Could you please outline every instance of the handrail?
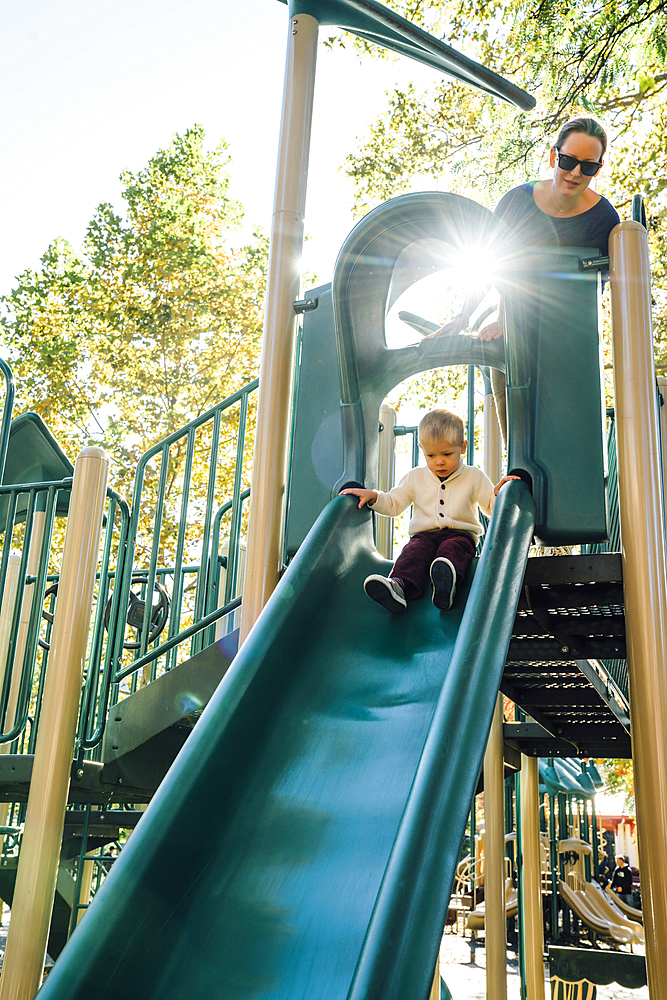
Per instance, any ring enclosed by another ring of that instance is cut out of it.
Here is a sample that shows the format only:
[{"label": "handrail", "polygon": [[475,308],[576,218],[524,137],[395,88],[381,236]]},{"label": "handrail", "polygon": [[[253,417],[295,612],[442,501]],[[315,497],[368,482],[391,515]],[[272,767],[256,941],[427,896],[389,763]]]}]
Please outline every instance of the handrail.
[{"label": "handrail", "polygon": [[[120,588],[115,587],[110,597],[108,593],[112,576],[109,570],[110,555],[113,539],[113,526],[117,510],[121,519],[117,549],[117,576],[122,577],[126,553],[127,534],[129,526],[129,507],[126,501],[108,487],[106,496],[110,502],[107,514],[107,529],[101,567],[98,575],[99,587],[89,662],[83,694],[77,738],[77,746],[79,753],[85,749],[91,749],[99,744],[104,733],[115,666],[121,654],[124,628],[119,616]],[[100,661],[104,635],[106,606],[110,599],[111,604],[105,654],[101,677],[94,665]],[[103,592],[102,581],[106,581]]]},{"label": "handrail", "polygon": [[[225,604],[230,611],[239,606],[230,600],[237,586],[238,566],[238,551],[242,522],[242,506],[249,493],[243,486],[243,478],[250,396],[258,388],[259,380],[255,379],[151,447],[140,459],[135,476],[124,575],[117,587],[120,591],[119,607],[127,608],[134,559],[149,461],[158,458],[160,464],[152,510],[152,539],[145,592],[150,595],[162,571],[158,564],[164,555],[160,544],[166,516],[170,515],[174,523],[174,533],[170,540],[174,547],[172,605],[167,641],[148,652],[152,607],[150,599],[146,600],[137,656],[130,664],[117,663],[113,681],[115,685],[150,662],[154,664],[150,680],[154,677],[157,658],[170,653],[164,666],[170,670],[176,663],[176,647],[187,638],[192,638],[191,655],[201,648],[207,627],[224,615],[224,610],[212,615],[217,585],[218,552],[222,517],[231,511],[229,546],[230,550]],[[231,498],[213,515],[218,476],[223,469],[222,434],[231,426],[224,412],[238,404],[238,425],[235,430],[235,457]],[[204,497],[194,497],[193,478],[194,462],[203,457],[197,432],[206,433],[208,472]],[[193,571],[197,577],[192,610],[193,623],[184,630],[180,626],[185,591],[184,575]],[[187,532],[190,506],[196,503],[202,529],[196,541],[201,553],[200,561],[192,560],[193,543]],[[179,472],[179,498],[169,509],[166,493],[169,477],[175,467]],[[184,446],[185,454],[172,452],[172,446]]]},{"label": "handrail", "polygon": [[[13,742],[26,730],[36,669],[44,597],[47,581],[60,581],[60,574],[48,573],[58,501],[62,495],[71,493],[72,477],[60,481],[0,486],[0,497],[6,497],[7,510],[2,529],[4,540],[0,572],[0,593],[4,593],[14,532],[17,525],[18,498],[26,497],[20,513],[22,541],[18,578],[19,585],[12,609],[7,664],[2,664],[3,678],[0,693],[0,743]],[[104,640],[104,612],[109,594],[110,581],[117,572],[121,572],[129,518],[129,506],[119,495],[109,488],[106,492],[107,504],[101,566],[96,573],[97,596],[77,733],[77,748],[91,748],[99,743],[103,731],[110,686],[111,668],[118,654],[119,637],[112,629],[118,613],[111,616],[111,633]],[[35,698],[34,717],[25,751],[34,751],[40,714],[43,683],[48,666],[51,626],[49,623],[39,671],[39,682]],[[116,612],[120,594],[114,594],[112,608]],[[43,525],[36,524],[37,513],[43,517]],[[100,663],[104,651],[104,664],[100,675]],[[116,566],[109,568],[114,554]],[[30,562],[35,572],[28,572]]]},{"label": "handrail", "polygon": [[241,606],[242,597],[238,596],[223,607],[219,608],[180,632],[172,636],[166,641],[150,651],[127,667],[117,672],[115,678],[117,683],[133,672],[174,648],[179,644],[215,622],[222,617]]}]

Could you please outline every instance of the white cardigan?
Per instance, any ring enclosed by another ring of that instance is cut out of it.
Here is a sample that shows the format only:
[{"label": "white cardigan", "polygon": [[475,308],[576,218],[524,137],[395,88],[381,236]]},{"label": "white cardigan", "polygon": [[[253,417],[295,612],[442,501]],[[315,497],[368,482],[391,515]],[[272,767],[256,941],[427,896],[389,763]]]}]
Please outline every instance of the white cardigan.
[{"label": "white cardigan", "polygon": [[393,517],[403,512],[410,504],[414,504],[414,513],[409,525],[410,535],[425,531],[447,528],[468,532],[476,542],[482,530],[477,513],[478,506],[487,516],[491,514],[496,499],[492,481],[480,470],[461,461],[458,469],[445,480],[441,480],[425,466],[414,467],[390,492],[378,491],[378,498],[371,508],[377,513]]}]

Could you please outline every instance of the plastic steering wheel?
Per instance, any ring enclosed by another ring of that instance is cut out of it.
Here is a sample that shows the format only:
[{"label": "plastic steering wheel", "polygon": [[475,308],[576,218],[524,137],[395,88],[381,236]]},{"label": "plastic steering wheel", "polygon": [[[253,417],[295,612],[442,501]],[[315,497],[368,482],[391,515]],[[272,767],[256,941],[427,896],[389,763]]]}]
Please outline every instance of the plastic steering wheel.
[{"label": "plastic steering wheel", "polygon": [[[167,624],[170,608],[170,598],[163,585],[156,581],[154,581],[154,590],[158,595],[158,601],[151,611],[150,620],[150,630],[148,640],[148,645],[152,644],[159,636]],[[130,589],[129,596],[129,603],[126,615],[126,623],[141,632],[143,625],[146,602]],[[113,597],[110,597],[106,605],[104,619],[105,626],[108,631]],[[123,641],[123,649],[134,650],[141,648],[141,640],[131,642]],[[131,586],[135,584],[148,584],[148,578],[144,576],[132,576],[131,581]]]}]

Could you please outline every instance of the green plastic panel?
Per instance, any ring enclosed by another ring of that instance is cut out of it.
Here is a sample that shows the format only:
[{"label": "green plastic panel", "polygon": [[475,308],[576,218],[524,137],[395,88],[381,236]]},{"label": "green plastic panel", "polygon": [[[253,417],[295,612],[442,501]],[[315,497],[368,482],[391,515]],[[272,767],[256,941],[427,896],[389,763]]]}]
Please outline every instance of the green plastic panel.
[{"label": "green plastic panel", "polygon": [[599,253],[591,248],[536,249],[517,261],[515,281],[507,283],[504,289],[508,336],[506,347],[509,441],[508,470],[529,474],[537,511],[536,536],[542,544],[557,545],[604,541],[608,536],[605,485],[606,447],[606,421],[602,383],[601,346],[598,321],[599,273],[580,271],[579,260]]},{"label": "green plastic panel", "polygon": [[626,989],[638,989],[647,984],[645,956],[628,953],[566,947],[549,946],[548,953],[550,975],[569,983],[576,983],[586,979],[593,984],[602,985],[617,983]]},{"label": "green plastic panel", "polygon": [[[388,567],[373,548],[371,517],[349,497],[338,497],[328,506],[287,571],[77,930],[39,993],[40,1000],[261,1000],[343,1000],[378,960],[383,967],[385,1000],[421,1000],[427,995],[472,792],[476,785],[521,585],[535,512],[525,485],[515,481],[502,491],[476,575],[461,587],[451,612],[440,613],[427,598],[414,603],[405,615],[391,616],[366,598],[361,587],[365,575]],[[396,948],[396,921],[401,921],[402,947]]]},{"label": "green plastic panel", "polygon": [[[59,481],[72,477],[74,466],[64,453],[40,416],[33,412],[26,412],[11,421],[2,485],[9,486]],[[18,497],[15,519],[17,523],[25,520],[28,504],[27,494]],[[66,516],[69,508],[69,493],[58,493],[56,516]],[[9,500],[7,496],[0,496],[0,530],[4,530]],[[45,510],[46,493],[37,494],[35,510]]]}]

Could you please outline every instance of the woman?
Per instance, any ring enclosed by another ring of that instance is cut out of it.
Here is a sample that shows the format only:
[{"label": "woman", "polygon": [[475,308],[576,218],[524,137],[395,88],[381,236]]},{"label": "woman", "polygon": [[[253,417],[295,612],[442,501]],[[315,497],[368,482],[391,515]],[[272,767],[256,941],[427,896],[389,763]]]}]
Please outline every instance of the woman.
[{"label": "woman", "polygon": [[[505,194],[494,210],[514,231],[522,246],[566,246],[597,247],[603,255],[607,255],[609,233],[620,220],[618,214],[608,200],[590,188],[591,182],[602,168],[607,147],[607,136],[601,125],[592,118],[578,117],[566,123],[561,129],[550,153],[551,179],[524,183]],[[481,300],[480,293],[473,293],[466,302],[462,313],[431,336],[435,337],[462,332],[468,325],[469,317]],[[506,428],[505,380],[501,372],[491,368],[492,383],[498,416],[504,443],[507,439]],[[502,301],[498,309],[499,319],[483,327],[479,334],[481,340],[489,341],[503,337]]]},{"label": "woman", "polygon": [[[603,255],[607,255],[609,233],[620,220],[618,214],[608,200],[590,188],[591,181],[601,171],[607,146],[607,136],[601,125],[593,119],[581,117],[571,120],[562,127],[550,152],[551,179],[521,184],[502,197],[494,212],[513,229],[522,245],[597,247]],[[480,334],[482,340],[498,339],[503,333],[501,319],[484,327]]]}]

